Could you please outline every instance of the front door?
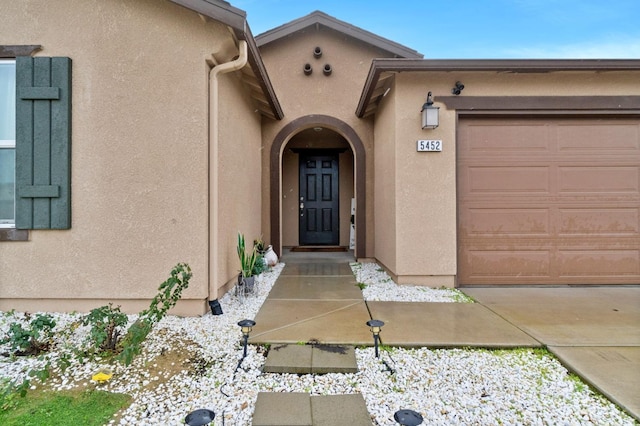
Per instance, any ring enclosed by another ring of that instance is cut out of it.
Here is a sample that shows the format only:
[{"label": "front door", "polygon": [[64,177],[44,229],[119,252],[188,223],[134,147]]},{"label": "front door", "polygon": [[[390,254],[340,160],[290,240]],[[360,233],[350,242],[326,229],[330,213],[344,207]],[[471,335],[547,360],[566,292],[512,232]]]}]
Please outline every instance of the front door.
[{"label": "front door", "polygon": [[300,161],[299,186],[300,190],[299,201],[299,239],[300,245],[339,245],[339,204],[338,153],[300,152]]}]

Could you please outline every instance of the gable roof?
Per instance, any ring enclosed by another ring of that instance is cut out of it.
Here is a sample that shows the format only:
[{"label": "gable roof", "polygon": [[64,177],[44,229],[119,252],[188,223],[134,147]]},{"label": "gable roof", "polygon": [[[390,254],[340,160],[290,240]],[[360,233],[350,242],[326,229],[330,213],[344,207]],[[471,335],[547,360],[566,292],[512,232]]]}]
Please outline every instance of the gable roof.
[{"label": "gable roof", "polygon": [[246,12],[232,6],[227,2],[220,0],[170,0],[170,1],[193,11],[204,17],[217,21],[229,27],[236,38],[247,42],[249,67],[243,67],[242,72],[242,81],[251,89],[251,96],[261,114],[274,119],[282,119],[284,115],[268,75],[257,45],[246,19]]},{"label": "gable roof", "polygon": [[321,25],[341,33],[387,52],[392,56],[398,58],[421,58],[424,56],[416,51],[407,47],[335,18],[320,11],[315,11],[310,14],[280,26],[256,36],[256,41],[259,47],[261,47],[309,27]]}]

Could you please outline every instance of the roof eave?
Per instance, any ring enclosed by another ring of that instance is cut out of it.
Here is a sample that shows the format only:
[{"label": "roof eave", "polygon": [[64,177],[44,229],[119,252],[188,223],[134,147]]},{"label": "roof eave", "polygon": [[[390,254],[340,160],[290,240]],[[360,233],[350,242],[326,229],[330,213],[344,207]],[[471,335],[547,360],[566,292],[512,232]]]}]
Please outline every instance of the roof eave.
[{"label": "roof eave", "polygon": [[256,43],[261,47],[309,27],[319,24],[381,49],[397,57],[404,58],[421,58],[424,56],[416,51],[400,44],[384,38],[358,27],[352,25],[319,11],[315,11],[310,14],[280,26],[256,36]]},{"label": "roof eave", "polygon": [[534,59],[527,60],[511,59],[486,60],[482,59],[447,59],[443,60],[433,59],[373,59],[356,111],[356,115],[361,118],[366,116],[370,110],[369,105],[382,73],[387,72],[427,72],[439,71],[448,72],[455,71],[478,72],[486,71],[495,72],[530,73],[543,73],[565,71],[640,71],[640,60],[634,59]]},{"label": "roof eave", "polygon": [[220,0],[169,0],[174,3],[219,22],[231,28],[237,39],[246,41],[248,46],[248,61],[256,76],[260,86],[263,91],[271,110],[267,116],[280,120],[284,117],[284,114],[266,70],[259,51],[246,19],[246,12]]}]

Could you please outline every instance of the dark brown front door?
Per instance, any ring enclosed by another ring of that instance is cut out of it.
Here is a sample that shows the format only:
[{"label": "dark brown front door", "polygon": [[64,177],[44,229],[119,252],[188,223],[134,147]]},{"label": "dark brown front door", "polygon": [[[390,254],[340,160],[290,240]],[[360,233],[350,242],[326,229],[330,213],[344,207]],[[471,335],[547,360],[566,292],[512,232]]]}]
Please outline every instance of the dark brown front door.
[{"label": "dark brown front door", "polygon": [[300,181],[299,210],[299,235],[300,245],[339,245],[339,210],[338,153],[301,153],[300,155],[300,170],[299,177]]}]

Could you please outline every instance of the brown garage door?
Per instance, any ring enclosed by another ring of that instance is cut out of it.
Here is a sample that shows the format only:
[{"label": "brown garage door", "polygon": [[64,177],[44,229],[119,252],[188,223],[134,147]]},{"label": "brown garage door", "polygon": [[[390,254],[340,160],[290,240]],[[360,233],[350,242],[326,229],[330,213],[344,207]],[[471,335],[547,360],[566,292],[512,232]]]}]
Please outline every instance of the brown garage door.
[{"label": "brown garage door", "polygon": [[464,118],[460,120],[458,143],[458,272],[459,284],[640,284],[640,118],[590,118],[544,118],[526,119],[504,118]]}]

